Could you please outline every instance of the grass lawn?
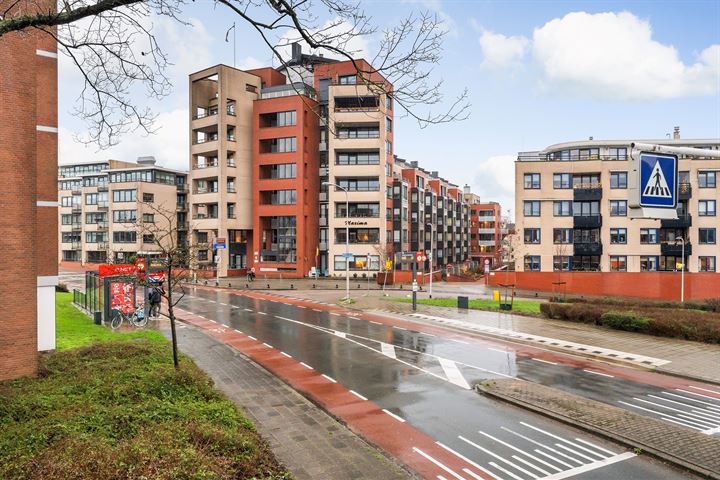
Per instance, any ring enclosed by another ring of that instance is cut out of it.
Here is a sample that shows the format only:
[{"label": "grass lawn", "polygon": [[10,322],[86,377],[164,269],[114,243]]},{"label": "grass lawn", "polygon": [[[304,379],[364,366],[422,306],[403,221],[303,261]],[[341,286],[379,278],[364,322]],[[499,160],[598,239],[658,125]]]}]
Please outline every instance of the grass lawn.
[{"label": "grass lawn", "polygon": [[262,438],[258,436],[251,422],[214,388],[211,380],[191,361],[183,355],[179,372],[173,368],[169,343],[156,331],[119,334],[95,325],[86,317],[76,315],[68,294],[58,294],[58,344],[64,350],[42,356],[39,377],[0,382],[0,479],[88,479],[282,479],[290,477],[278,463]]},{"label": "grass lawn", "polygon": [[[520,313],[540,315],[540,305],[541,301],[525,300],[516,300],[513,303],[513,313]],[[471,299],[468,306],[473,309],[492,311],[500,311],[498,302],[490,299]],[[457,298],[435,298],[431,299],[417,299],[417,304],[445,307],[457,308]],[[412,299],[404,297],[391,297],[387,300],[405,303],[412,303]]]}]

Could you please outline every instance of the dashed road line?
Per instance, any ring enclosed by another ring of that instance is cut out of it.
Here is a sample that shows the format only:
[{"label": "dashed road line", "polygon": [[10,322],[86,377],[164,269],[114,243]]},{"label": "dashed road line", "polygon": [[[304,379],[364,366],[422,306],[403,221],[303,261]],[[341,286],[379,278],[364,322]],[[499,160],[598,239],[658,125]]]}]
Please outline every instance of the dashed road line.
[{"label": "dashed road line", "polygon": [[263,342],[263,346],[264,345],[270,348],[274,348],[273,346],[267,343]]},{"label": "dashed road line", "polygon": [[249,338],[253,340],[257,341],[257,338],[254,337],[250,335],[248,335]]},{"label": "dashed road line", "polygon": [[558,365],[558,363],[550,361],[549,361],[535,357],[531,357],[531,359],[535,361],[553,365]]},{"label": "dashed road line", "polygon": [[265,312],[259,311],[257,313],[261,314],[262,315],[269,315]]},{"label": "dashed road line", "polygon": [[405,424],[406,420],[399,416],[386,409],[382,409],[383,412],[389,415],[395,419]]},{"label": "dashed road line", "polygon": [[237,329],[234,329],[234,331],[238,333],[243,334],[243,332]]},{"label": "dashed road line", "polygon": [[313,367],[312,367],[307,364],[303,362],[300,362],[301,365],[308,369],[313,369]]},{"label": "dashed road line", "polygon": [[366,401],[369,399],[365,397],[357,392],[353,390],[349,390],[349,392],[362,400]]},{"label": "dashed road line", "polygon": [[331,377],[325,374],[321,374],[321,376],[334,383],[337,383],[337,381]]},{"label": "dashed road line", "polygon": [[488,347],[488,351],[489,350],[497,352],[504,354],[510,353],[507,350],[499,349],[491,347]]},{"label": "dashed road line", "polygon": [[293,357],[285,352],[281,351],[280,353],[285,356],[289,358],[291,358]]},{"label": "dashed road line", "polygon": [[464,478],[449,468],[423,451],[417,448],[418,447],[413,447],[413,451],[414,451],[422,456],[440,468],[444,470],[450,474],[455,478],[459,480],[465,480]]},{"label": "dashed road line", "polygon": [[592,370],[587,369],[583,369],[583,371],[589,373],[601,376],[610,378],[614,378],[614,376],[609,374],[607,374],[600,372]]},{"label": "dashed road line", "polygon": [[253,310],[248,308],[244,308],[243,310],[247,312],[253,312]]},{"label": "dashed road line", "polygon": [[[471,465],[475,468],[489,475],[495,477],[492,473],[473,461],[440,442],[438,440],[436,443],[441,447],[453,454],[464,461]],[[476,478],[483,480],[485,480],[473,473],[468,469],[463,469],[464,472]]]}]

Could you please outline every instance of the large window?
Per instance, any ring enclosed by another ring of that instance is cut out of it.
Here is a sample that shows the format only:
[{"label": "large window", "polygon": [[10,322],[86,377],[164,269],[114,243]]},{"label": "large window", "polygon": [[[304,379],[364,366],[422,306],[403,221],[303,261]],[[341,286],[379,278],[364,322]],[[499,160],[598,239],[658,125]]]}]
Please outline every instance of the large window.
[{"label": "large window", "polygon": [[570,189],[572,186],[572,174],[568,173],[555,173],[553,176],[553,189]]},{"label": "large window", "polygon": [[563,200],[559,201],[553,201],[553,212],[554,216],[558,217],[563,216],[571,216],[573,211],[572,206],[572,202],[569,200]]},{"label": "large window", "polygon": [[88,205],[97,205],[98,203],[98,193],[87,193],[89,194],[85,194],[85,204]]},{"label": "large window", "polygon": [[296,256],[296,216],[278,216],[271,218],[270,225],[270,229],[271,249],[262,251],[261,261],[268,262],[295,263],[297,259]]},{"label": "large window", "polygon": [[610,216],[627,216],[627,200],[610,200]]},{"label": "large window", "polygon": [[573,175],[573,184],[574,188],[600,188],[600,175],[596,173],[578,173]]},{"label": "large window", "polygon": [[[375,244],[379,243],[379,229],[375,228],[349,228],[349,243],[354,244]],[[346,243],[346,228],[337,228],[335,231],[335,244],[341,244]]]},{"label": "large window", "polygon": [[294,111],[287,111],[263,114],[260,115],[260,124],[261,128],[272,127],[279,127],[296,125],[297,118],[295,109]]},{"label": "large window", "polygon": [[336,136],[341,139],[370,138],[379,138],[380,134],[378,123],[370,126],[341,126],[337,128]]},{"label": "large window", "polygon": [[687,271],[687,264],[684,264],[683,260],[681,256],[660,256],[658,270],[663,271],[675,271],[682,270],[684,265],[684,270]]},{"label": "large window", "polygon": [[572,263],[572,271],[600,271],[600,257],[593,255],[588,256],[584,255],[578,256],[573,256]]},{"label": "large window", "polygon": [[541,210],[540,204],[541,205],[539,200],[526,200],[523,205],[524,209],[524,216],[529,217],[539,217]]},{"label": "large window", "polygon": [[336,183],[340,186],[350,191],[379,191],[380,185],[378,177],[358,177],[354,178],[338,178]]},{"label": "large window", "polygon": [[573,243],[598,243],[600,240],[600,233],[599,229],[574,229],[573,234]]},{"label": "large window", "polygon": [[526,255],[524,258],[524,271],[540,271],[541,267],[541,261],[539,255]]},{"label": "large window", "polygon": [[553,271],[570,271],[572,263],[572,256],[553,256]]},{"label": "large window", "polygon": [[135,231],[117,231],[113,233],[113,243],[136,243],[137,235]]},{"label": "large window", "polygon": [[[151,170],[142,170],[140,171],[127,171],[110,173],[109,178],[111,183],[136,182],[140,181],[149,182],[153,182],[153,176]],[[173,179],[175,175],[167,174],[172,175]]]},{"label": "large window", "polygon": [[296,137],[286,137],[284,138],[280,138],[260,140],[260,153],[279,153],[296,152]]},{"label": "large window", "polygon": [[126,190],[113,190],[113,202],[132,202],[136,201],[137,190],[133,189],[128,189]]},{"label": "large window", "polygon": [[379,203],[358,203],[352,202],[347,205],[349,208],[349,216],[346,211],[346,203],[342,202],[343,203],[338,202],[336,205],[336,217],[340,218],[353,217],[379,217]]},{"label": "large window", "polygon": [[95,224],[102,223],[107,221],[107,214],[104,212],[89,212],[85,214],[85,224]]},{"label": "large window", "polygon": [[627,244],[627,228],[610,228],[610,244]]},{"label": "large window", "polygon": [[80,232],[61,232],[61,243],[67,243],[80,242],[81,240],[81,236]]},{"label": "large window", "polygon": [[699,272],[716,272],[716,256],[699,256]]},{"label": "large window", "polygon": [[610,172],[610,189],[627,189],[627,171],[620,171],[616,172]]},{"label": "large window", "polygon": [[[357,271],[370,270],[379,270],[380,265],[379,256],[375,255],[355,255],[350,261],[347,269]],[[345,265],[346,258],[341,255],[336,255],[334,258],[334,269],[341,271],[346,269],[346,263]]]},{"label": "large window", "polygon": [[260,166],[262,178],[279,179],[287,179],[296,178],[296,163],[289,163],[285,164],[265,165]]},{"label": "large window", "polygon": [[569,228],[554,228],[553,231],[553,240],[554,244],[573,244],[573,230]]},{"label": "large window", "polygon": [[131,223],[136,221],[136,217],[137,211],[135,210],[113,210],[113,222],[118,223]]},{"label": "large window", "polygon": [[627,160],[627,148],[618,148],[612,147],[610,148],[609,149],[609,159],[612,160]]},{"label": "large window", "polygon": [[716,244],[716,228],[699,228],[699,244]]},{"label": "large window", "polygon": [[658,271],[658,266],[659,260],[658,256],[640,256],[640,271]]},{"label": "large window", "polygon": [[700,200],[698,203],[698,212],[699,216],[716,216],[716,200]]},{"label": "large window", "polygon": [[85,232],[85,243],[102,243],[107,242],[107,232]]},{"label": "large window", "polygon": [[338,83],[341,85],[353,85],[357,84],[357,75],[353,74],[351,75],[339,75],[338,78]]},{"label": "large window", "polygon": [[380,160],[379,152],[375,151],[369,152],[336,152],[336,165],[375,165],[379,164]]},{"label": "large window", "polygon": [[623,271],[621,272],[627,271],[627,256],[610,256],[610,270],[613,271]]},{"label": "large window", "polygon": [[280,190],[272,191],[270,197],[270,204],[275,205],[279,205],[296,204],[296,190],[292,189],[293,190]]},{"label": "large window", "polygon": [[597,216],[600,214],[599,209],[599,201],[581,201],[579,202],[573,202],[572,211],[573,216]]},{"label": "large window", "polygon": [[659,236],[657,228],[640,228],[640,244],[655,244],[659,243]]},{"label": "large window", "polygon": [[698,172],[698,184],[699,188],[716,188],[716,171],[704,171],[706,172],[700,171],[702,172]]},{"label": "large window", "polygon": [[524,228],[524,243],[529,244],[537,244],[541,243],[541,230],[538,228]]},{"label": "large window", "polygon": [[540,173],[524,173],[524,189],[541,189],[540,181],[541,177]]}]

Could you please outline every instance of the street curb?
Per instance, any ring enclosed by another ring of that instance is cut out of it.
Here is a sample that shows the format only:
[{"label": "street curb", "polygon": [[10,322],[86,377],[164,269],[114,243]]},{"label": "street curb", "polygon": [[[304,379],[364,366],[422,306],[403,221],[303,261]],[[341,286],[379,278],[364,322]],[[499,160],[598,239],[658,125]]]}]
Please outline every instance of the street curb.
[{"label": "street curb", "polygon": [[[517,398],[501,394],[481,384],[476,384],[474,388],[477,393],[499,400],[544,416],[551,419],[599,436],[633,449],[641,449],[643,453],[647,453],[658,459],[680,468],[697,474],[709,479],[720,480],[720,472],[716,472],[687,461],[674,454],[633,439],[628,438],[615,432],[579,421],[561,414],[521,400]],[[630,414],[646,421],[646,417],[611,406],[595,402],[607,407],[621,410],[626,414]],[[581,398],[570,394],[565,394],[572,397]]]}]

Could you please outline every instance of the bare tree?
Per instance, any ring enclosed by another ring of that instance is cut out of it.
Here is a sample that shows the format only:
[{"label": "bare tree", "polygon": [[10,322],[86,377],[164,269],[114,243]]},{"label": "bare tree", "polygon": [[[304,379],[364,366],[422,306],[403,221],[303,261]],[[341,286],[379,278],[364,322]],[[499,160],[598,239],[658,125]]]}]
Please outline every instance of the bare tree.
[{"label": "bare tree", "polygon": [[[437,16],[429,13],[412,13],[397,24],[381,32],[358,3],[342,0],[214,0],[213,7],[226,9],[255,31],[282,68],[302,76],[305,66],[294,60],[287,47],[295,41],[301,41],[313,50],[351,61],[359,79],[372,92],[394,100],[395,109],[416,120],[422,126],[466,119],[469,114],[468,91],[464,90],[446,105],[442,80],[433,80],[433,68],[439,63],[447,30]],[[15,32],[19,34],[42,32],[57,40],[60,51],[71,59],[82,75],[84,84],[76,112],[90,127],[84,140],[105,147],[115,144],[123,134],[136,129],[153,133],[155,116],[150,109],[134,103],[133,94],[143,88],[146,98],[159,99],[170,93],[171,85],[165,73],[169,60],[154,36],[151,15],[168,17],[182,23],[181,13],[186,0],[63,0],[55,11],[55,2],[48,0],[0,0],[0,37]],[[378,38],[377,54],[368,63],[357,60],[357,39]]]}]

